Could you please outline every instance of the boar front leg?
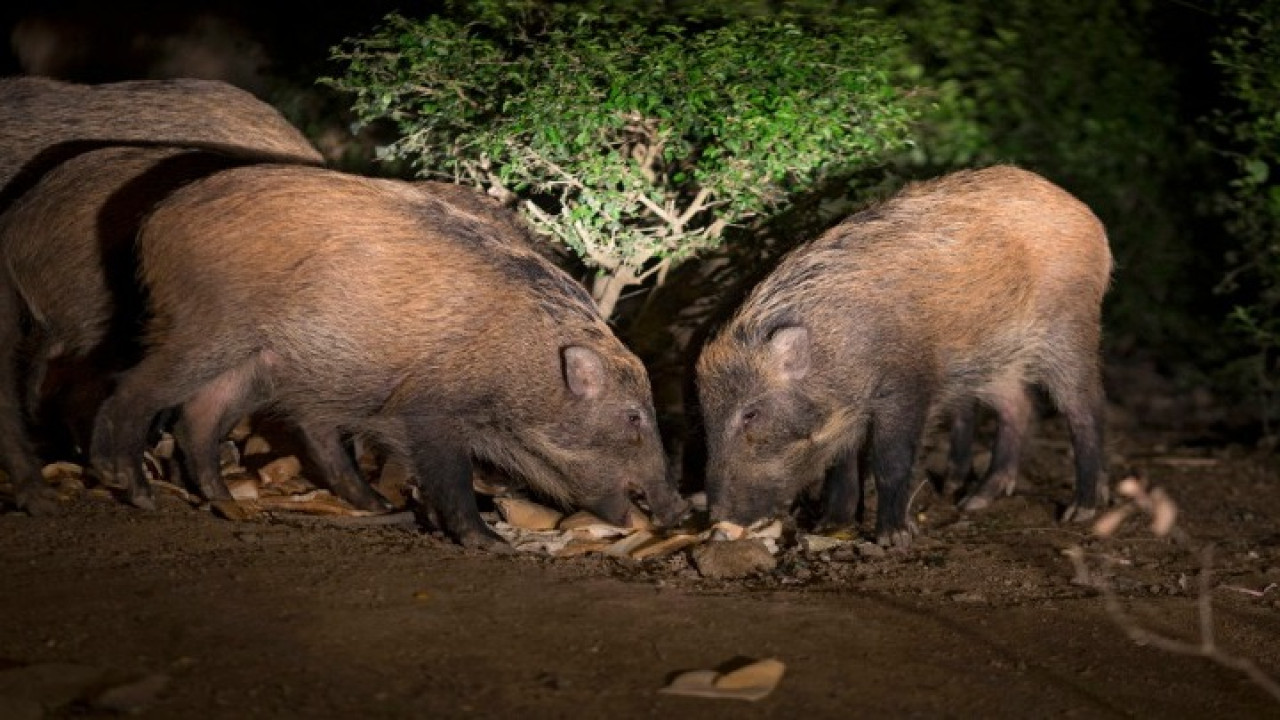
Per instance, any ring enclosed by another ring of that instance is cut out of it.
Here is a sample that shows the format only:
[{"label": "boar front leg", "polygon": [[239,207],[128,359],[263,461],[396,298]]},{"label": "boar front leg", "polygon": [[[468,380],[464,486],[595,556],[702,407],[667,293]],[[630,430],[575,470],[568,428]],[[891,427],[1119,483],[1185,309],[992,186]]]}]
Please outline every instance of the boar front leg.
[{"label": "boar front leg", "polygon": [[878,543],[882,546],[905,550],[909,548],[918,528],[909,516],[912,474],[916,456],[927,419],[928,399],[926,395],[914,393],[899,393],[890,398],[896,403],[873,414],[870,433],[871,465],[876,478],[877,496],[876,534]]},{"label": "boar front leg", "polygon": [[423,501],[431,506],[443,531],[464,547],[489,549],[510,548],[503,539],[487,525],[479,513],[472,484],[472,469],[470,453],[466,445],[454,439],[455,434],[444,429],[439,421],[418,420],[408,424],[409,436],[416,483],[421,492]]},{"label": "boar front leg", "polygon": [[309,423],[299,425],[298,429],[305,442],[310,458],[319,466],[324,483],[336,494],[358,509],[373,512],[386,512],[389,508],[388,503],[370,487],[361,475],[342,439],[341,433],[332,428],[324,428]]},{"label": "boar front leg", "polygon": [[854,527],[860,524],[865,514],[864,486],[868,473],[868,452],[865,444],[860,437],[858,442],[843,453],[825,475],[822,491],[822,504],[823,514],[819,527],[822,532],[829,532]]}]

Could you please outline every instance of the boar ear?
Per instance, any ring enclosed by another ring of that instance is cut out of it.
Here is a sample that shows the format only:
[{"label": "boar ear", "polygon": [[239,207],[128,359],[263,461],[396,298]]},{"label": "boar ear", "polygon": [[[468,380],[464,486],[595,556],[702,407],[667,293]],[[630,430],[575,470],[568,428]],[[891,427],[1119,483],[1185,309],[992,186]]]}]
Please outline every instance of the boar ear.
[{"label": "boar ear", "polygon": [[797,380],[803,378],[809,371],[811,359],[810,344],[810,334],[807,328],[800,326],[790,326],[777,329],[771,336],[767,344],[769,368],[780,378],[786,380]]},{"label": "boar ear", "polygon": [[568,346],[563,351],[563,358],[565,382],[571,391],[577,396],[588,400],[597,398],[602,394],[605,383],[605,372],[603,360],[594,350],[580,346]]}]

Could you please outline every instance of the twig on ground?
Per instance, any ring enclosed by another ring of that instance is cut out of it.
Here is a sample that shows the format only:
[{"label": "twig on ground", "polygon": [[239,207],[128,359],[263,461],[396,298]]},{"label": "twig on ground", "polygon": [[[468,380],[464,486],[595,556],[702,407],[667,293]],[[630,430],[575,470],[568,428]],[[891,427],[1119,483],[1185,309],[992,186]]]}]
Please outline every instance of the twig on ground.
[{"label": "twig on ground", "polygon": [[[1099,553],[1094,556],[1101,565],[1101,573],[1090,569],[1090,557],[1082,546],[1076,544],[1064,552],[1072,561],[1076,574],[1072,582],[1093,587],[1101,594],[1107,612],[1132,641],[1178,654],[1204,657],[1224,666],[1244,673],[1249,679],[1275,699],[1280,702],[1280,684],[1264,672],[1250,659],[1236,656],[1224,651],[1215,641],[1212,602],[1213,544],[1205,544],[1199,551],[1200,567],[1197,612],[1199,622],[1198,641],[1186,641],[1164,635],[1145,627],[1125,610],[1108,577],[1115,564],[1114,558]],[[1151,518],[1151,531],[1158,537],[1172,537],[1185,545],[1191,545],[1191,537],[1176,524],[1177,506],[1161,488],[1148,489],[1138,478],[1128,477],[1118,485],[1117,492],[1128,501],[1104,513],[1093,525],[1093,534],[1104,539],[1111,538],[1127,518],[1137,514],[1145,514]],[[1231,588],[1260,598],[1277,585],[1273,583],[1261,591]]]}]

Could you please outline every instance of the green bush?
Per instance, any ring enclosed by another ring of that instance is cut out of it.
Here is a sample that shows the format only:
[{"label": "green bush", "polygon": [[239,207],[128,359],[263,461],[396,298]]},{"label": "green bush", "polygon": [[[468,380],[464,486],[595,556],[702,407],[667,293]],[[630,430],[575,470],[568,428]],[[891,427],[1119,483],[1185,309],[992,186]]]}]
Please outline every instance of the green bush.
[{"label": "green bush", "polygon": [[727,230],[776,213],[825,179],[881,162],[885,155],[908,145],[912,102],[890,78],[903,59],[899,35],[868,11],[835,12],[827,3],[792,3],[774,11],[769,3],[708,3],[539,2],[532,0],[448,2],[443,13],[418,20],[394,14],[367,36],[349,39],[331,53],[345,68],[344,74],[323,81],[354,95],[354,110],[362,122],[391,121],[399,130],[398,140],[380,149],[383,158],[409,160],[420,174],[475,185],[517,205],[535,227],[564,244],[597,273],[591,288],[605,316],[612,314],[623,289],[653,280],[655,286],[676,264],[721,244]]},{"label": "green bush", "polygon": [[1258,389],[1264,419],[1274,419],[1280,387],[1280,0],[1265,0],[1260,3],[1234,3],[1226,10],[1227,29],[1217,43],[1213,58],[1224,74],[1227,105],[1213,115],[1222,151],[1230,157],[1237,172],[1222,200],[1228,226],[1239,242],[1239,249],[1230,254],[1231,269],[1218,288],[1235,302],[1230,325],[1247,339],[1254,351],[1241,357],[1234,368]]}]

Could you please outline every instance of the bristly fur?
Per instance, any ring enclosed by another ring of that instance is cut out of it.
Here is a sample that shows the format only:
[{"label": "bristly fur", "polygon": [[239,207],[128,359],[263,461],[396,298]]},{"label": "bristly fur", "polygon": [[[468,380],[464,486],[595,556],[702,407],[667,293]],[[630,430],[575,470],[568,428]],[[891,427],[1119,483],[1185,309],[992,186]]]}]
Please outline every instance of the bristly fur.
[{"label": "bristly fur", "polygon": [[[1103,226],[1084,204],[1037,175],[1007,165],[961,172],[910,185],[897,195],[857,214],[790,253],[753,291],[728,324],[705,346],[696,368],[711,455],[708,481],[729,504],[753,505],[745,496],[785,493],[818,477],[783,481],[752,470],[733,418],[743,405],[761,397],[802,399],[825,408],[829,419],[812,429],[815,437],[844,436],[843,443],[862,442],[865,429],[907,412],[894,403],[925,403],[931,408],[950,408],[975,398],[1020,414],[1026,385],[1043,385],[1081,428],[1101,420],[1099,359],[1100,305],[1111,278],[1112,262]],[[811,336],[812,373],[795,383],[781,382],[769,367],[769,340],[780,328],[805,327]],[[819,473],[846,452],[845,446],[811,442],[785,465],[793,472]]]}]

